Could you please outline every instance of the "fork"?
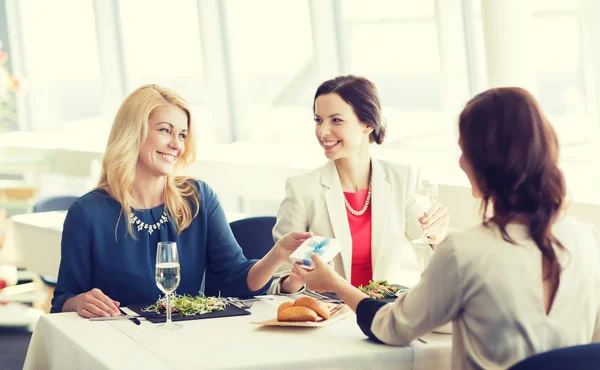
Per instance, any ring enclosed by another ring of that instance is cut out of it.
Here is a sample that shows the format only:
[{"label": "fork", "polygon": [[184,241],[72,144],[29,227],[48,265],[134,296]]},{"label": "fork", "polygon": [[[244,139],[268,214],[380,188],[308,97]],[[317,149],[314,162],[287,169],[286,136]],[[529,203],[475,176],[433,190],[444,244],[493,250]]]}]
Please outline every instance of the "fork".
[{"label": "fork", "polygon": [[244,309],[248,309],[252,307],[254,303],[254,301],[248,301],[234,300],[230,298],[228,298],[229,303],[239,308]]},{"label": "fork", "polygon": [[305,290],[304,293],[314,298],[323,299],[333,299],[325,295],[319,293],[315,291],[307,290]]},{"label": "fork", "polygon": [[404,293],[410,289],[406,287],[402,287],[404,288],[400,288],[395,294],[394,292],[394,296],[398,297],[403,293]]},{"label": "fork", "polygon": [[316,292],[307,290],[306,291],[302,292],[308,296],[327,303],[344,303],[343,300],[338,299],[334,299]]},{"label": "fork", "polygon": [[383,291],[381,291],[380,294],[381,294],[385,297],[396,297],[396,294],[391,292],[392,291],[385,290]]},{"label": "fork", "polygon": [[336,304],[335,307],[330,310],[330,316],[332,316],[343,309],[344,307],[344,305],[342,304]]}]

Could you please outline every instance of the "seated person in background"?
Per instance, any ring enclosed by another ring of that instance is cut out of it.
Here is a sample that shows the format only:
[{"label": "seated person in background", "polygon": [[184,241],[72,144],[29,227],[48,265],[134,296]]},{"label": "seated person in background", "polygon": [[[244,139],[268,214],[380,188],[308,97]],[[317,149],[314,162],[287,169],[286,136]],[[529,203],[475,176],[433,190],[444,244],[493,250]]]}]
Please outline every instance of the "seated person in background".
[{"label": "seated person in background", "polygon": [[269,287],[286,290],[285,282],[281,287],[271,278],[283,261],[311,234],[306,232],[290,233],[277,242],[262,260],[246,260],[232,233],[222,208],[214,192],[205,182],[174,175],[195,161],[196,130],[187,103],[173,91],[154,85],[146,85],[137,89],[126,98],[116,115],[103,160],[101,177],[97,188],[77,200],[68,211],[63,230],[61,261],[51,312],[75,311],[85,317],[119,315],[118,305],[153,303],[161,294],[155,282],[155,268],[157,243],[161,241],[177,241],[181,270],[181,282],[177,290],[179,294],[198,295],[206,272],[206,295],[243,296],[265,293]]},{"label": "seated person in background", "polygon": [[408,345],[412,340],[449,321],[453,321],[452,369],[504,369],[529,356],[561,347],[583,344],[600,340],[600,236],[595,228],[561,214],[566,190],[563,175],[558,165],[558,142],[554,131],[529,93],[519,88],[497,88],[476,95],[466,106],[459,118],[460,145],[462,152],[460,165],[471,183],[473,195],[482,201],[483,223],[466,231],[452,233],[438,246],[418,285],[404,293],[393,304],[385,304],[369,298],[342,279],[316,256],[317,268],[310,273],[294,267],[311,288],[321,291],[334,291],[357,312],[358,325],[370,338],[392,345]]},{"label": "seated person in background", "polygon": [[[336,238],[342,244],[342,252],[333,260],[336,271],[354,286],[368,285],[370,280],[388,280],[393,283],[414,287],[433,251],[431,245],[411,243],[410,240],[421,238],[424,231],[436,244],[443,240],[447,231],[449,220],[447,208],[436,202],[430,210],[422,210],[415,200],[414,194],[417,177],[410,166],[392,163],[374,158],[370,152],[370,143],[382,144],[385,136],[385,126],[382,121],[380,101],[376,86],[366,78],[349,75],[326,81],[316,90],[313,107],[316,137],[329,163],[306,174],[289,178],[286,184],[286,195],[279,208],[277,222],[273,230],[274,239],[278,240],[291,230],[312,231],[315,235]],[[291,280],[298,280],[293,274]]]}]

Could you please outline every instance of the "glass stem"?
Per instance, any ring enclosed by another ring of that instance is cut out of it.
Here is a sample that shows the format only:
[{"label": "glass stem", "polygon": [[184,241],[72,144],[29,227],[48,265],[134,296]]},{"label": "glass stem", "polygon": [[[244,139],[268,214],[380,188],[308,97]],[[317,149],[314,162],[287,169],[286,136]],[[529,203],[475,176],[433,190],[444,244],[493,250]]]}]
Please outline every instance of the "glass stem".
[{"label": "glass stem", "polygon": [[[426,244],[428,241],[428,237],[424,229],[422,229],[423,238],[423,242]],[[426,216],[427,214],[427,212],[425,212],[424,211],[423,216]]]},{"label": "glass stem", "polygon": [[167,312],[166,321],[166,325],[169,325],[171,322],[171,304],[170,293],[167,293]]}]

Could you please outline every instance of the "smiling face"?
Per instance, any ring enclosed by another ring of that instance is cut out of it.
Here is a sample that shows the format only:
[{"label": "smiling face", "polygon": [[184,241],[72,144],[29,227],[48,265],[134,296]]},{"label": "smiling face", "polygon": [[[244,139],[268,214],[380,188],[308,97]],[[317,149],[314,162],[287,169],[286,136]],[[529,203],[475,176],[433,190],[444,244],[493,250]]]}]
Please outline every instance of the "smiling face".
[{"label": "smiling face", "polygon": [[315,133],[318,141],[325,151],[326,157],[331,160],[354,157],[364,153],[368,154],[369,136],[373,128],[359,121],[352,107],[347,103],[336,93],[329,93],[317,97],[315,101]]},{"label": "smiling face", "polygon": [[137,174],[143,176],[145,175],[150,176],[161,177],[166,176],[172,173],[175,163],[179,160],[185,149],[185,144],[188,131],[188,117],[185,111],[175,106],[170,106],[165,108],[160,108],[153,111],[148,120],[148,125],[147,136],[141,148],[136,168]]}]

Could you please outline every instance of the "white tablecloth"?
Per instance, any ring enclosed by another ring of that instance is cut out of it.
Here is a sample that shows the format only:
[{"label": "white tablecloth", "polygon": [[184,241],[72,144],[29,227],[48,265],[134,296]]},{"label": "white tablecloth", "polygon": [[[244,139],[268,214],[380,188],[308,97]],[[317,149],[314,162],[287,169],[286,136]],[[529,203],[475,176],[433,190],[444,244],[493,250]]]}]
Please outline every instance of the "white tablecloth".
[{"label": "white tablecloth", "polygon": [[66,216],[66,211],[57,211],[55,212],[48,212],[18,215],[11,218],[11,225],[7,233],[6,241],[0,256],[0,263],[14,264],[21,267],[25,267],[30,270],[41,275],[46,275],[57,278],[60,259],[61,241],[63,224]]},{"label": "white tablecloth", "polygon": [[250,310],[253,315],[246,316],[179,322],[183,326],[177,331],[164,331],[159,327],[143,320],[140,327],[129,321],[91,322],[72,313],[45,315],[40,319],[32,337],[25,364],[24,370],[65,369],[142,369],[146,370],[163,369],[326,369],[450,369],[451,336],[431,333],[422,338],[428,342],[415,341],[408,347],[394,347],[377,344],[367,339],[359,329],[352,313],[341,320],[322,328],[262,327],[249,323],[276,317],[276,307],[287,297],[275,297],[274,301],[258,302]]}]

